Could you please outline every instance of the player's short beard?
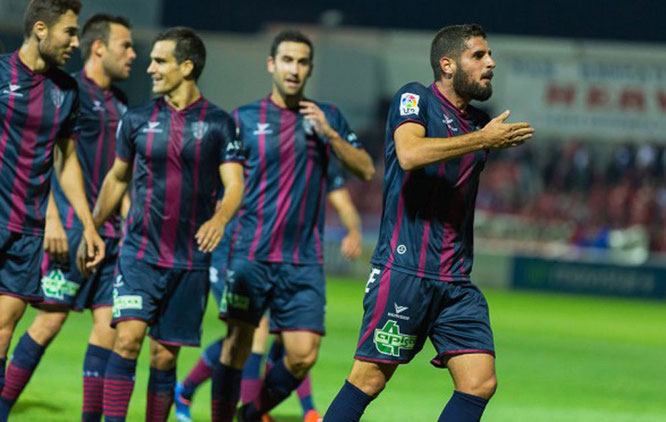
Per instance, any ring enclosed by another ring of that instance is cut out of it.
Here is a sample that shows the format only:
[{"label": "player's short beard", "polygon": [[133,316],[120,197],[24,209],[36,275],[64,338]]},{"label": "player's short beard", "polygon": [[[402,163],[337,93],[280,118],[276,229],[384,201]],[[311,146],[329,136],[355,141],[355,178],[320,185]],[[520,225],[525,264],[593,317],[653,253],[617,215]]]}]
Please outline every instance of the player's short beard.
[{"label": "player's short beard", "polygon": [[460,97],[470,99],[468,100],[486,101],[492,96],[492,84],[485,87],[479,83],[471,80],[469,74],[462,69],[460,67],[453,76],[453,87],[455,91]]},{"label": "player's short beard", "polygon": [[53,66],[60,66],[63,64],[58,61],[58,54],[56,49],[52,48],[51,42],[49,38],[45,38],[44,40],[38,43],[38,48],[40,55],[44,61]]}]

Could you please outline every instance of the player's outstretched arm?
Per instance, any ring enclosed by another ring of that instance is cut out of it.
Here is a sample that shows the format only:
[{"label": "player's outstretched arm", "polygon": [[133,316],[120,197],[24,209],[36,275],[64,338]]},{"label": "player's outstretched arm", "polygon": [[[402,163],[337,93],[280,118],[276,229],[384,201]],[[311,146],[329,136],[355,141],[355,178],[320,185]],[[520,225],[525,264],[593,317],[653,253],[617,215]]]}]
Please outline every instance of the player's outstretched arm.
[{"label": "player's outstretched arm", "polygon": [[222,238],[226,224],[234,215],[240,206],[243,194],[244,188],[243,168],[242,164],[233,162],[223,163],[219,168],[220,175],[224,188],[224,193],[223,197],[218,204],[214,215],[200,227],[195,236],[200,251],[207,253],[212,252],[218,244]]},{"label": "player's outstretched arm", "polygon": [[53,196],[53,191],[50,191],[47,208],[44,241],[44,250],[50,257],[52,259],[59,262],[66,262],[68,254],[68,242],[66,233],[60,219],[59,212]]},{"label": "player's outstretched arm", "polygon": [[349,192],[347,188],[341,188],[333,191],[328,194],[328,200],[336,210],[342,223],[347,230],[347,235],[342,239],[340,251],[347,260],[354,260],[361,254],[362,248],[362,243],[361,220],[359,213],[354,205]]},{"label": "player's outstretched arm", "polygon": [[482,129],[476,132],[448,138],[426,138],[426,128],[419,124],[409,122],[400,126],[395,130],[394,137],[397,157],[401,167],[406,171],[418,169],[434,163],[450,160],[481,149],[494,149],[514,147],[520,145],[531,138],[535,129],[528,123],[504,123],[511,113],[507,110],[492,120]]},{"label": "player's outstretched arm", "polygon": [[64,193],[72,206],[83,226],[83,240],[86,244],[89,263],[91,267],[95,266],[101,262],[105,255],[105,244],[97,232],[88,204],[84,187],[83,177],[75,150],[74,142],[71,138],[58,140],[55,152],[56,173],[58,177]]},{"label": "player's outstretched arm", "polygon": [[340,160],[351,172],[364,181],[368,181],[373,178],[375,171],[371,156],[363,149],[355,147],[342,139],[339,133],[332,128],[323,112],[314,102],[308,101],[300,101],[301,108],[300,112],[306,118],[312,122],[314,128],[317,133],[326,137],[329,141],[334,152]]}]

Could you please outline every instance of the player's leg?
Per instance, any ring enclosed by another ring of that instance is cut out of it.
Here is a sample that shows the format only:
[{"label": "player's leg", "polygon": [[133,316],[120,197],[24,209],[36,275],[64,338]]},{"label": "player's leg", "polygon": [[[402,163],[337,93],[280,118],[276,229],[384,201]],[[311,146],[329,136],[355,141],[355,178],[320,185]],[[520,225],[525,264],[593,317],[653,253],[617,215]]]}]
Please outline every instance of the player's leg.
[{"label": "player's leg", "polygon": [[236,406],[240,398],[240,393],[242,370],[251,351],[254,332],[266,310],[267,298],[272,288],[272,270],[270,265],[251,261],[237,259],[231,261],[227,275],[227,292],[220,306],[222,316],[226,317],[228,325],[227,336],[223,342],[221,356],[213,369],[211,406],[213,422],[224,421],[231,421],[234,417]]},{"label": "player's leg", "polygon": [[68,309],[61,306],[44,305],[38,312],[31,325],[19,340],[14,350],[5,374],[5,381],[7,386],[0,397],[0,420],[9,412],[23,391],[40,362],[46,348],[59,332],[68,315]]},{"label": "player's leg", "polygon": [[92,309],[93,325],[90,335],[83,363],[83,395],[82,422],[100,422],[103,411],[103,398],[104,376],[109,358],[112,352],[116,335],[116,330],[111,327],[112,315],[112,308],[108,306],[97,307]]},{"label": "player's leg", "polygon": [[430,337],[438,354],[432,362],[436,367],[448,367],[454,382],[455,391],[440,416],[440,421],[454,420],[464,422],[474,422],[480,420],[488,401],[494,393],[497,385],[495,371],[494,346],[492,332],[490,327],[487,302],[478,288],[470,283],[448,283],[439,285],[444,292],[440,306],[440,311],[431,330]]},{"label": "player's leg", "polygon": [[0,227],[0,390],[3,390],[5,382],[5,370],[9,348],[16,324],[23,315],[28,302],[41,301],[40,288],[41,264],[43,253],[43,237],[17,234]]},{"label": "player's leg", "polygon": [[285,350],[285,358],[277,360],[272,368],[266,373],[261,391],[257,400],[244,406],[239,413],[247,420],[256,420],[288,397],[301,383],[317,359],[321,337],[324,333],[325,293],[325,281],[322,267],[318,265],[305,266],[301,265],[280,264],[277,268],[277,285],[270,305],[271,332],[280,333]]},{"label": "player's leg", "polygon": [[164,288],[163,270],[137,259],[122,255],[118,258],[117,271],[118,276],[114,279],[113,290],[112,324],[116,329],[116,336],[111,354],[108,359],[104,378],[103,411],[105,422],[125,421],[129,404],[135,381],[136,364],[149,323],[153,321],[157,315],[159,294]]},{"label": "player's leg", "polygon": [[261,366],[264,354],[266,350],[266,344],[269,334],[268,319],[265,315],[261,320],[257,328],[254,333],[253,338],[251,352],[243,368],[241,386],[241,403],[247,403],[255,400],[260,392],[263,380],[261,374]]},{"label": "player's leg", "polygon": [[446,363],[454,382],[455,391],[439,418],[440,421],[479,421],[486,406],[496,389],[497,383],[494,364],[494,357],[489,354],[480,353],[478,354],[464,354],[451,357],[447,359]]},{"label": "player's leg", "polygon": [[158,422],[167,421],[170,410],[174,397],[174,389],[176,382],[176,364],[180,346],[164,344],[151,339],[150,346],[151,359],[146,412],[146,421],[153,422]]},{"label": "player's leg", "polygon": [[[11,366],[5,370],[8,351],[15,326],[25,311],[27,304],[23,299],[10,296],[2,295],[0,298],[0,364],[2,391],[2,395],[0,395],[0,420],[6,420],[12,403],[18,395],[19,391],[11,385],[7,384],[5,380],[6,372],[10,371]],[[18,373],[19,369],[17,368],[14,372]]]},{"label": "player's leg", "polygon": [[363,303],[364,313],[352,371],[350,375],[328,409],[323,419],[328,422],[348,421],[358,421],[366,408],[383,389],[399,364],[408,363],[421,349],[427,337],[430,321],[438,315],[432,312],[430,308],[440,309],[436,306],[439,302],[437,290],[426,284],[422,278],[380,267],[373,268],[367,284]]},{"label": "player's leg", "polygon": [[359,421],[366,408],[383,390],[397,368],[398,364],[363,361],[356,359],[354,362],[350,375],[341,389],[330,405],[324,417],[324,421],[329,422],[340,422]]}]

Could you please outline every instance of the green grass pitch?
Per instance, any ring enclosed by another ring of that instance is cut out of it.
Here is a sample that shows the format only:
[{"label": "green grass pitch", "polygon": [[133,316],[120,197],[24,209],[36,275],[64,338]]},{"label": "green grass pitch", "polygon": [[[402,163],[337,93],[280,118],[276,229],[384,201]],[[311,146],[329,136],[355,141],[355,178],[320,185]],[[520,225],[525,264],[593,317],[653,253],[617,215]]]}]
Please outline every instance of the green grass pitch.
[{"label": "green grass pitch", "polygon": [[[499,389],[483,416],[485,421],[560,421],[649,422],[666,421],[666,303],[508,291],[486,291],[496,342]],[[48,350],[32,380],[16,405],[10,421],[78,421],[81,403],[81,365],[90,326],[90,315],[72,314],[63,331]],[[323,341],[319,362],[313,372],[314,403],[323,411],[341,386],[350,368],[360,323],[364,282],[330,277],[328,285],[327,335]],[[399,369],[385,392],[371,404],[363,420],[379,422],[406,421],[435,421],[452,391],[452,384],[447,371],[435,369],[428,362],[435,352],[428,343],[419,356],[410,364]],[[136,384],[130,408],[129,421],[143,421],[148,365],[148,350],[145,346],[138,367]],[[217,307],[211,302],[206,317],[204,331],[204,344],[224,333],[224,326],[216,317]],[[205,383],[195,397],[193,415],[196,421],[209,421],[209,383]],[[278,421],[300,421],[300,410],[297,400],[293,397],[272,412]],[[181,353],[178,372],[180,380],[199,357],[199,349],[184,348]],[[30,309],[17,328],[15,340],[24,332],[35,312]]]}]

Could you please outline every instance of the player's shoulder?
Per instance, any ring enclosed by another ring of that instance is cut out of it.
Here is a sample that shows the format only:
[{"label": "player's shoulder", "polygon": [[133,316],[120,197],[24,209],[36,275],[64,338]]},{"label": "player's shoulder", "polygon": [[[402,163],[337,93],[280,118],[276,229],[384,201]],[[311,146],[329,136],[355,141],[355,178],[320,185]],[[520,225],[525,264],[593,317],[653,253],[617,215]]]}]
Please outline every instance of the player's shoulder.
[{"label": "player's shoulder", "polygon": [[47,77],[62,91],[74,91],[78,92],[78,84],[76,80],[69,74],[57,67],[51,67],[47,73]]},{"label": "player's shoulder", "polygon": [[263,98],[246,104],[239,107],[232,111],[232,114],[237,114],[240,116],[244,116],[254,114],[259,112],[262,107],[263,103],[268,100],[265,98]]},{"label": "player's shoulder", "polygon": [[207,106],[208,110],[206,112],[206,116],[212,119],[217,119],[226,120],[231,119],[230,114],[225,110],[219,106],[207,100],[204,100],[208,103]]},{"label": "player's shoulder", "polygon": [[326,115],[335,116],[342,115],[342,114],[339,108],[334,104],[328,102],[318,101],[313,101]]},{"label": "player's shoulder", "polygon": [[124,91],[118,87],[112,84],[110,87],[110,90],[113,96],[120,102],[125,105],[129,104],[128,103],[128,98]]},{"label": "player's shoulder", "polygon": [[414,81],[408,83],[404,85],[396,92],[396,96],[406,94],[404,93],[409,93],[421,96],[425,96],[429,95],[430,91],[428,88],[419,82]]},{"label": "player's shoulder", "polygon": [[134,106],[128,108],[123,117],[123,120],[128,121],[145,122],[149,120],[153,113],[156,107],[159,107],[159,103],[160,99],[156,98],[157,99],[152,99],[142,104]]},{"label": "player's shoulder", "polygon": [[12,57],[15,53],[2,53],[4,54],[0,54],[0,69],[4,70],[3,71],[2,74],[8,75],[8,76],[12,73],[8,72],[11,67],[11,63]]}]

